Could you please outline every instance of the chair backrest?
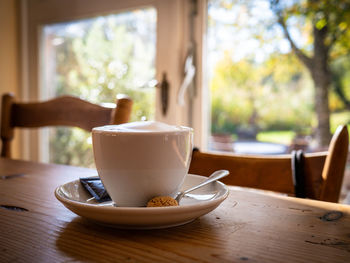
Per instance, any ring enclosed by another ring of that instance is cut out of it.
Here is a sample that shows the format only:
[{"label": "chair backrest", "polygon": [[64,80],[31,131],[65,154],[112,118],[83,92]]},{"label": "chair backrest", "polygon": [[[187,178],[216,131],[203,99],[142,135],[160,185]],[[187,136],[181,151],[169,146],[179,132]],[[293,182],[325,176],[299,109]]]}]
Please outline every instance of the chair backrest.
[{"label": "chair backrest", "polygon": [[[288,154],[271,156],[265,155],[254,156],[250,155],[214,153],[205,153],[194,149],[190,166],[189,173],[207,176],[216,170],[222,169],[226,169],[230,171],[230,175],[222,179],[222,182],[232,185],[254,188],[284,193],[290,195],[294,195],[294,187],[292,175],[291,162],[292,156]],[[304,181],[306,198],[332,202],[337,202],[339,198],[346,163],[349,144],[349,138],[348,131],[346,126],[339,126],[332,138],[328,152],[306,153],[304,160]]]},{"label": "chair backrest", "polygon": [[65,126],[78,127],[83,129],[89,131],[94,127],[110,124],[118,124],[128,122],[131,114],[132,101],[128,96],[122,95],[118,95],[115,108],[105,107],[85,101],[76,97],[68,96],[63,96],[50,100],[42,102],[26,103],[15,102],[14,96],[9,93],[2,95],[1,118],[1,140],[2,142],[1,157],[11,158],[11,142],[14,137],[14,130],[16,127],[23,128],[35,128],[49,126]]}]

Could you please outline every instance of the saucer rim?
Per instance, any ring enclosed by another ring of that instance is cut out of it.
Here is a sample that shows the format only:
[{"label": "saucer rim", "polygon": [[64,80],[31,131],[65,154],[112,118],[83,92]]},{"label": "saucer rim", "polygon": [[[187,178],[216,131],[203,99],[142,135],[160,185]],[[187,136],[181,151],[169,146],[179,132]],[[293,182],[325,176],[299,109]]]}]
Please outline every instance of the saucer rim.
[{"label": "saucer rim", "polygon": [[[124,229],[161,229],[184,225],[193,221],[196,219],[209,213],[216,209],[229,195],[229,188],[223,183],[216,181],[217,187],[219,187],[217,193],[210,200],[196,200],[194,203],[168,207],[116,207],[111,204],[104,205],[98,204],[89,204],[78,201],[72,200],[62,195],[65,195],[60,192],[60,188],[67,184],[78,183],[78,187],[82,187],[76,179],[65,184],[58,186],[55,190],[55,196],[66,208],[75,214],[92,222],[109,227]],[[188,174],[189,175],[204,179],[207,177],[198,175]]]},{"label": "saucer rim", "polygon": [[[126,210],[130,212],[134,210],[154,211],[163,210],[176,210],[188,208],[189,209],[195,207],[197,208],[201,206],[206,207],[212,203],[216,203],[220,200],[222,200],[221,202],[226,199],[229,193],[228,186],[223,183],[219,181],[215,181],[214,183],[219,184],[225,191],[223,194],[217,197],[216,196],[209,200],[203,200],[197,203],[193,204],[181,205],[181,203],[177,206],[152,207],[128,207],[112,206],[107,206],[101,205],[104,203],[96,204],[91,204],[83,202],[70,199],[63,196],[59,193],[60,188],[68,184],[80,181],[76,179],[63,184],[57,187],[54,192],[56,198],[62,203],[67,203],[73,205],[85,206],[89,208],[93,208],[94,207],[99,209],[103,208],[105,210]],[[208,177],[194,174],[187,174],[187,176],[195,177],[200,178],[206,178]]]}]

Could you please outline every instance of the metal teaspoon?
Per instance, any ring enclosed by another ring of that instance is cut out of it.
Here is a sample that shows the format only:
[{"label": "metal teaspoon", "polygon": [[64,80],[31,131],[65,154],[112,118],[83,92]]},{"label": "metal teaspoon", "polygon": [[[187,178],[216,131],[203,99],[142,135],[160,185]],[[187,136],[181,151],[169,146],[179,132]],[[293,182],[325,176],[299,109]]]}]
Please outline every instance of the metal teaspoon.
[{"label": "metal teaspoon", "polygon": [[218,170],[213,173],[204,181],[199,184],[188,189],[180,192],[177,195],[175,199],[177,201],[178,205],[183,196],[190,192],[195,190],[210,183],[220,179],[228,175],[229,173],[229,171],[225,170]]}]

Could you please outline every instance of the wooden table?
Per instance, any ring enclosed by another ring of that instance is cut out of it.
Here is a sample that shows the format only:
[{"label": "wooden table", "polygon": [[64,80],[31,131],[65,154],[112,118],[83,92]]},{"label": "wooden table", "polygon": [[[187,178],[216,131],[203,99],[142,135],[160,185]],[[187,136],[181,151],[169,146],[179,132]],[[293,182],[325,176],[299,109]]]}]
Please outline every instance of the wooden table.
[{"label": "wooden table", "polygon": [[[214,211],[186,225],[162,230],[122,230],[100,226],[74,214],[63,206],[54,196],[54,190],[57,186],[75,179],[96,174],[94,170],[75,167],[0,159],[0,262],[350,262],[350,206],[253,192],[232,187],[228,198]],[[23,176],[3,177],[7,174],[23,174]],[[10,207],[20,207],[15,210]]]}]

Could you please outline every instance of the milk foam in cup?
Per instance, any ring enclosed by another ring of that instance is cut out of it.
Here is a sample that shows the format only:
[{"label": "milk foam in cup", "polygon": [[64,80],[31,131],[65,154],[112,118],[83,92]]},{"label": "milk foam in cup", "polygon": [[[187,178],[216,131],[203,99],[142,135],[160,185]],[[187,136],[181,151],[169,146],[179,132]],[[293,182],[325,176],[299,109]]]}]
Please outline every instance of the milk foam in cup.
[{"label": "milk foam in cup", "polygon": [[147,121],[134,122],[118,125],[110,125],[94,128],[92,132],[93,148],[96,167],[99,175],[107,191],[116,205],[126,207],[145,206],[150,199],[156,196],[170,196],[175,197],[181,186],[189,169],[193,144],[193,129],[188,127],[180,126],[174,126],[159,122]]}]

